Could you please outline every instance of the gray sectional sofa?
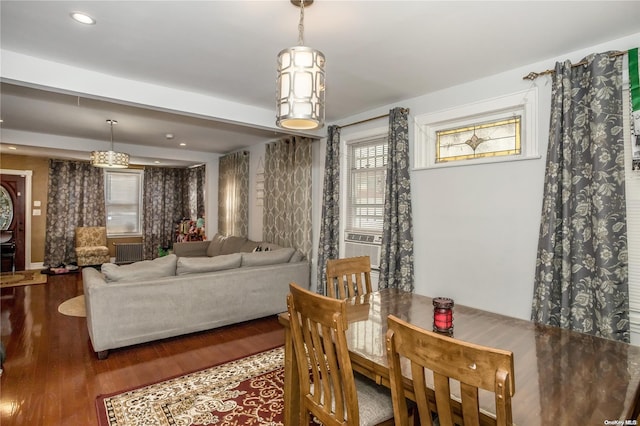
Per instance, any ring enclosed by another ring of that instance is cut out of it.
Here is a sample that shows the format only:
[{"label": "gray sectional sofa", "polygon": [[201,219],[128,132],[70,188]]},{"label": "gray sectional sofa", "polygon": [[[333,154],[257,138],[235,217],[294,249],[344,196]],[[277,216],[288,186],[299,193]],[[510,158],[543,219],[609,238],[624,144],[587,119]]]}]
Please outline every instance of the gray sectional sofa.
[{"label": "gray sectional sofa", "polygon": [[91,268],[83,268],[82,273],[89,334],[93,348],[100,359],[107,358],[109,350],[122,347],[214,328],[248,320],[274,315],[286,311],[286,298],[289,283],[293,281],[308,288],[309,284],[309,264],[297,250],[277,247],[272,244],[255,242],[235,237],[224,238],[217,235],[211,241],[180,243],[174,244],[174,253],[164,257],[127,265],[104,264],[101,271]]}]

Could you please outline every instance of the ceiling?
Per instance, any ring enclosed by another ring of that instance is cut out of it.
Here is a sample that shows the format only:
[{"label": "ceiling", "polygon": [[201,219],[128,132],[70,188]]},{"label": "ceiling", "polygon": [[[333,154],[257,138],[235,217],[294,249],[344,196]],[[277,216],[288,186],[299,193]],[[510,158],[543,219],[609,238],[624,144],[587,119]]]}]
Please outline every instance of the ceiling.
[{"label": "ceiling", "polygon": [[[0,111],[2,121],[1,152],[88,159],[88,151],[109,143],[108,119],[118,120],[113,139],[131,152],[135,164],[193,164],[205,158],[279,138],[286,133],[275,127],[275,96],[276,56],[281,49],[297,44],[299,9],[286,0],[268,1],[0,1],[1,88]],[[640,1],[346,1],[318,0],[304,10],[305,44],[322,51],[327,59],[326,123],[338,123],[366,111],[633,34],[639,31]],[[96,25],[80,25],[68,16],[73,11],[83,11],[97,20]],[[326,128],[308,134],[322,137]]]}]

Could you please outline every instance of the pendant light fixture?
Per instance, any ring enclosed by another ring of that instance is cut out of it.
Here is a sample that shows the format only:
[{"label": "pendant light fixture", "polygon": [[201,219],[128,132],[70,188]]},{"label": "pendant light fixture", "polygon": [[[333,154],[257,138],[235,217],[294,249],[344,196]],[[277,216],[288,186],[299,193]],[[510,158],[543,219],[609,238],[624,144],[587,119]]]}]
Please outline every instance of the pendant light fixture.
[{"label": "pendant light fixture", "polygon": [[116,120],[108,119],[105,121],[110,125],[111,141],[111,150],[107,151],[92,151],[90,160],[92,166],[105,168],[128,168],[129,162],[129,154],[114,151],[113,132],[113,125],[119,124]]},{"label": "pendant light fixture", "polygon": [[298,46],[288,48],[281,51],[278,55],[277,100],[277,114],[276,125],[282,128],[298,130],[309,130],[319,128],[324,125],[325,111],[325,57],[323,53],[312,48],[304,46],[304,7],[312,4],[314,0],[290,0],[293,5],[300,7],[299,33]]}]

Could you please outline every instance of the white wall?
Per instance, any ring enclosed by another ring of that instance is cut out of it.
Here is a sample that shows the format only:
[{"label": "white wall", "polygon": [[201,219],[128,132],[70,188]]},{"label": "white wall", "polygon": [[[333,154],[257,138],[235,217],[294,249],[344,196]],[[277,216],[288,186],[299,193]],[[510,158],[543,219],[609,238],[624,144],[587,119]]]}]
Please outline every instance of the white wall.
[{"label": "white wall", "polygon": [[[531,71],[540,71],[553,68],[556,61],[570,60],[575,63],[588,54],[613,50],[625,50],[640,45],[640,33],[628,37],[529,65],[431,94],[410,99],[360,114],[336,124],[346,124],[382,114],[397,106],[410,108],[410,134],[411,144],[415,140],[413,119],[420,115],[458,107],[529,89],[538,86],[538,123],[537,130],[540,158],[531,160],[411,171],[414,227],[416,293],[432,296],[445,296],[454,298],[457,303],[526,319],[530,316],[545,167],[550,109],[551,86],[550,77],[541,77],[533,83],[521,78]],[[387,118],[360,125],[344,128],[342,132],[342,141],[387,123]],[[320,212],[320,196],[317,196],[314,213],[314,246],[317,246]],[[316,169],[322,169],[325,158],[318,158]],[[315,273],[311,279],[315,287]],[[323,176],[318,176],[321,185]]]}]

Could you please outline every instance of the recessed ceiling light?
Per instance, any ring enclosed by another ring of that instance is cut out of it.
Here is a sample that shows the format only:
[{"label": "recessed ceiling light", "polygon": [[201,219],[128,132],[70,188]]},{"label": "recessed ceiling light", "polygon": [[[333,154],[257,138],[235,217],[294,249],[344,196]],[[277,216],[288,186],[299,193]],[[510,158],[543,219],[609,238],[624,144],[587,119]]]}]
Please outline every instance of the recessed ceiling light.
[{"label": "recessed ceiling light", "polygon": [[178,145],[182,146],[186,146],[187,144],[183,142],[182,142]]},{"label": "recessed ceiling light", "polygon": [[169,140],[173,139],[174,138],[174,134],[170,133],[166,133],[165,138]]},{"label": "recessed ceiling light", "polygon": [[91,25],[96,24],[96,20],[90,16],[82,12],[73,12],[69,15],[76,21],[84,24]]},{"label": "recessed ceiling light", "polygon": [[156,164],[160,164],[160,161],[156,160],[153,162]]},{"label": "recessed ceiling light", "polygon": [[11,150],[16,150],[18,149],[14,146],[9,146],[8,149]]}]

